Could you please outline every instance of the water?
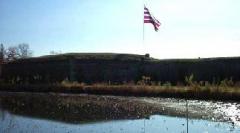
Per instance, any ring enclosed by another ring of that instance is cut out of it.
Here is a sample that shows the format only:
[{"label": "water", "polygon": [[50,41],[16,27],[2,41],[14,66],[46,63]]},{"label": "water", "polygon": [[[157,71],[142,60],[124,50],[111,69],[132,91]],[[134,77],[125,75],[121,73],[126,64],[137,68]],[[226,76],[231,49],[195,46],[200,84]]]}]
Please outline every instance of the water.
[{"label": "water", "polygon": [[0,132],[7,133],[40,133],[44,132],[48,133],[57,132],[55,133],[67,132],[72,133],[76,132],[91,133],[134,133],[132,132],[141,133],[179,133],[186,133],[187,131],[190,133],[226,133],[231,132],[236,133],[240,132],[239,118],[240,114],[240,107],[239,103],[233,102],[206,101],[192,100],[188,100],[188,115],[186,115],[186,100],[167,98],[147,98],[125,97],[104,96],[86,95],[49,94],[31,93],[2,93],[0,95]]}]

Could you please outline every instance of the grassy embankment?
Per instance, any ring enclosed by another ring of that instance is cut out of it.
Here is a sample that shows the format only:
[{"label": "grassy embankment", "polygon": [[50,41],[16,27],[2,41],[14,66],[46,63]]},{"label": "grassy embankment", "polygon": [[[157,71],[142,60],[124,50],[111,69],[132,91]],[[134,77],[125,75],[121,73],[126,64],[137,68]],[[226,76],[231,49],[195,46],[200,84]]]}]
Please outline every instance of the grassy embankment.
[{"label": "grassy embankment", "polygon": [[240,87],[237,83],[233,83],[232,79],[226,79],[218,83],[211,84],[207,82],[199,82],[193,81],[193,75],[185,78],[187,85],[179,85],[173,86],[169,83],[160,84],[156,85],[156,83],[151,82],[149,77],[143,77],[143,79],[136,84],[132,83],[128,83],[120,85],[113,85],[109,83],[98,83],[90,85],[87,85],[83,83],[72,82],[64,81],[60,83],[48,85],[44,84],[26,85],[20,85],[0,84],[0,91],[28,92],[46,92],[69,93],[77,93],[100,94],[114,95],[131,96],[156,96],[169,97],[182,98],[199,99],[208,100],[206,99],[219,100],[235,100],[239,101],[240,93]]},{"label": "grassy embankment", "polygon": [[[203,99],[235,100],[239,100],[240,94],[240,84],[234,83],[230,78],[217,83],[201,82],[197,82],[193,80],[193,76],[186,77],[185,82],[186,83],[174,85],[174,86],[169,83],[155,83],[151,81],[149,77],[144,77],[137,83],[127,83],[119,85],[115,85],[110,83],[97,83],[89,85],[82,83],[77,83],[65,81],[61,83],[55,83],[59,82],[68,75],[70,69],[72,69],[69,64],[69,59],[75,59],[76,61],[89,60],[93,62],[97,61],[112,61],[117,64],[114,65],[119,67],[119,62],[125,62],[149,63],[147,67],[140,71],[146,70],[148,74],[144,73],[135,73],[138,75],[154,75],[159,78],[154,80],[170,81],[168,77],[170,77],[177,80],[175,82],[179,81],[178,77],[183,77],[189,74],[187,70],[192,69],[191,73],[195,73],[196,77],[200,77],[196,73],[200,73],[205,72],[205,74],[216,69],[218,70],[205,77],[206,80],[219,72],[228,75],[233,75],[239,73],[238,69],[232,69],[237,68],[240,57],[232,58],[218,58],[182,60],[161,60],[164,64],[156,65],[161,61],[147,56],[126,54],[114,54],[110,53],[98,54],[89,53],[81,54],[71,53],[73,54],[66,54],[54,56],[46,56],[19,60],[6,64],[3,75],[10,80],[8,83],[13,83],[11,84],[0,83],[0,91],[42,92],[80,93],[103,94],[130,96],[128,95],[137,96],[153,96],[176,97],[184,98]],[[49,78],[38,78],[40,81],[33,84],[23,81],[31,78],[35,81],[34,77],[36,73],[44,75],[46,73],[53,76]],[[13,78],[17,81],[19,74],[22,78],[23,82],[19,83],[10,82]],[[53,84],[43,83],[41,80],[49,81],[50,78]],[[53,73],[49,74],[49,72],[54,71],[57,65],[58,67],[57,74]],[[163,68],[157,74],[153,74],[157,68]],[[100,62],[92,68],[99,67]],[[131,67],[134,63],[126,65]],[[160,74],[162,74],[163,79],[160,79]],[[155,67],[148,67],[155,64]],[[99,71],[106,72],[101,69],[100,68]],[[87,70],[85,76],[89,74]],[[117,76],[112,73],[112,77]],[[175,74],[177,71],[180,75]],[[45,67],[41,66],[45,63]],[[167,69],[168,73],[164,73]],[[96,75],[97,72],[91,75]],[[99,74],[102,79],[104,78]],[[59,60],[64,62],[58,62]],[[105,66],[107,65],[103,64],[101,65]],[[179,68],[180,72],[176,68]],[[230,73],[229,70],[233,70]],[[64,73],[68,73],[65,76]]]}]

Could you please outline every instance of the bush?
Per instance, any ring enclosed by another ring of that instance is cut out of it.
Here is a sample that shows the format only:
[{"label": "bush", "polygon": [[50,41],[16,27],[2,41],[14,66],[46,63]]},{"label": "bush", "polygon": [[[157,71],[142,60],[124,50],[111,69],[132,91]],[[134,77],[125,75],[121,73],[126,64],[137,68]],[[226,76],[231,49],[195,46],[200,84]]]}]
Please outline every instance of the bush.
[{"label": "bush", "polygon": [[193,81],[194,75],[192,74],[188,77],[189,76],[185,76],[185,81],[188,85],[192,86],[193,85]]},{"label": "bush", "polygon": [[220,86],[223,87],[227,87],[232,86],[230,87],[234,86],[234,82],[233,82],[232,78],[228,79],[227,78],[225,79],[220,82]]}]

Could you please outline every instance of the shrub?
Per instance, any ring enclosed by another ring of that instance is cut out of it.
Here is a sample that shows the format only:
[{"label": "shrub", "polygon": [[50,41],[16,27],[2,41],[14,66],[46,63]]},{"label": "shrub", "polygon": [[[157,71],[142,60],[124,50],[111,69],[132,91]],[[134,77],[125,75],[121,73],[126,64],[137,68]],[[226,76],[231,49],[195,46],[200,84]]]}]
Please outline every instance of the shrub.
[{"label": "shrub", "polygon": [[188,85],[192,86],[193,85],[193,81],[194,75],[192,74],[188,77],[189,76],[185,76],[185,81]]},{"label": "shrub", "polygon": [[234,82],[233,82],[232,78],[228,79],[227,78],[225,79],[220,82],[220,86],[223,87],[227,87],[232,86],[230,87],[234,86]]},{"label": "shrub", "polygon": [[150,85],[151,83],[151,77],[146,76],[142,76],[141,80],[136,83],[139,85]]},{"label": "shrub", "polygon": [[172,87],[171,83],[167,81],[167,82],[162,85],[165,87],[167,88],[165,89],[170,89]]}]

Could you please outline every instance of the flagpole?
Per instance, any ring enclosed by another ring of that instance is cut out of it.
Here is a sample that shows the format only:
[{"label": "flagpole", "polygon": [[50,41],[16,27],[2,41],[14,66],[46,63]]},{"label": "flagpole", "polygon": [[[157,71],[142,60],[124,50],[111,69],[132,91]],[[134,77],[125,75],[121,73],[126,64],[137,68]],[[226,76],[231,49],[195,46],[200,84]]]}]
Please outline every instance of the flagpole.
[{"label": "flagpole", "polygon": [[144,14],[143,16],[143,45],[144,43],[144,38],[145,40],[144,35],[144,30],[145,32],[144,27]]},{"label": "flagpole", "polygon": [[[144,21],[144,15],[145,17],[144,13],[145,9],[144,10],[145,6],[144,0],[143,1],[143,17],[142,21],[143,25],[143,34],[142,38],[143,40],[142,39],[143,43],[143,55],[145,55],[144,50],[145,52],[145,41],[144,43],[145,36],[145,32],[144,34],[145,31],[144,26],[145,28],[144,24],[145,26]],[[145,133],[145,117],[144,119],[144,133]]]},{"label": "flagpole", "polygon": [[[144,53],[145,51],[145,30],[144,17],[144,13],[143,14],[143,21],[142,19],[143,27],[143,33],[142,37],[143,41],[142,39],[143,43],[142,41],[143,45],[143,54],[146,54]],[[145,4],[144,0],[143,1],[143,10],[145,8]],[[144,12],[144,10],[142,11]]]}]

